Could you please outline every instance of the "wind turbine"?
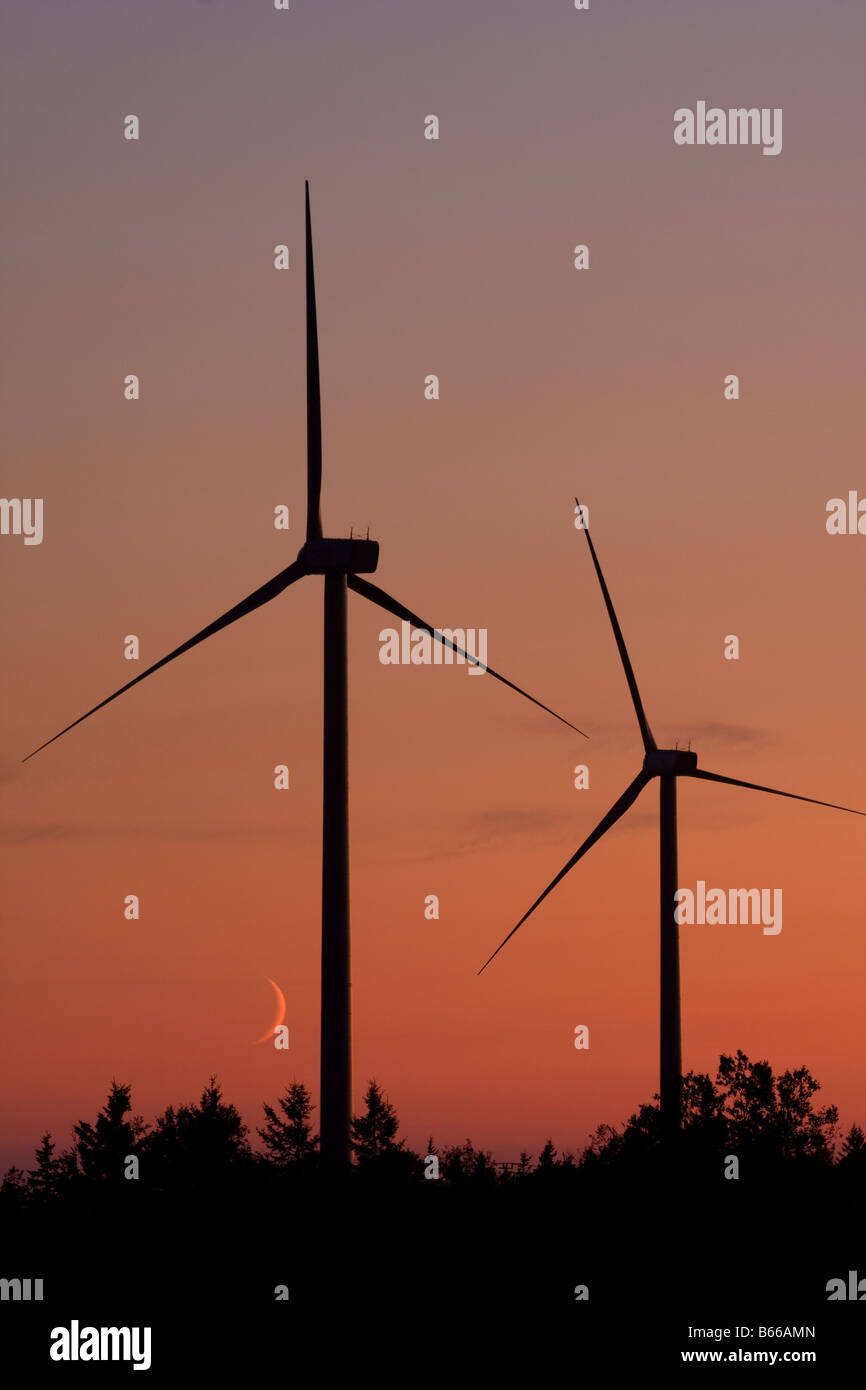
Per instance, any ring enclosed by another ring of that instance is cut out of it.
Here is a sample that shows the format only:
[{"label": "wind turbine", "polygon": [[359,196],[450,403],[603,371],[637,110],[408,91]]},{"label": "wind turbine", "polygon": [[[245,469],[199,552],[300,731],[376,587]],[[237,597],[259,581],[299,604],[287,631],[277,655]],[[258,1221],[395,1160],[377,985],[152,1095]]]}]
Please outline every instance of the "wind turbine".
[{"label": "wind turbine", "polygon": [[678,887],[676,778],[687,777],[761,791],[863,816],[863,812],[699,769],[696,753],[679,749],[659,749],[649,727],[624,639],[587,525],[585,534],[632,700],[644,748],[644,760],[640,772],[535,902],[482,966],[479,975],[558,884],[602,836],[624,815],[650,781],[658,776],[660,787],[660,1102],[662,1131],[667,1136],[679,1129],[681,1120],[681,1086],[682,1076],[678,923],[675,917],[675,897]]},{"label": "wind turbine", "polygon": [[[323,538],[320,504],[322,473],[322,441],[318,341],[308,181],[305,185],[306,281],[307,501],[306,539],[293,563],[257,590],[33,751],[26,761],[117,697],[209,637],[269,602],[298,580],[309,575],[324,575],[324,663],[323,806],[320,1132],[322,1157],[330,1165],[347,1164],[350,1156],[351,1068],[347,662],[346,587],[397,617],[426,632],[473,664],[483,664],[381,589],[358,576],[377,570],[379,543],[364,538]],[[574,730],[583,732],[487,665],[486,672]]]}]

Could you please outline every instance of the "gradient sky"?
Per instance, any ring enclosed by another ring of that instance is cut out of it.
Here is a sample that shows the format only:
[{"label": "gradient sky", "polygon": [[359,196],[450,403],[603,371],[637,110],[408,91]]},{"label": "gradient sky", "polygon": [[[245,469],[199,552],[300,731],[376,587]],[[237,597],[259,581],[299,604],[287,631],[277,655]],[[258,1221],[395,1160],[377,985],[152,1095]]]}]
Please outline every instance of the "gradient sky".
[{"label": "gradient sky", "polygon": [[[303,178],[311,179],[322,355],[325,534],[368,526],[382,548],[377,583],[437,624],[488,628],[490,663],[588,731],[588,743],[487,678],[450,668],[384,668],[376,658],[385,616],[350,594],[350,719],[355,1102],[374,1075],[391,1095],[410,1143],[475,1141],[507,1159],[546,1140],[576,1150],[599,1123],[621,1121],[657,1088],[658,967],[656,786],[568,878],[480,979],[477,968],[635,775],[640,740],[584,540],[573,528],[573,494],[584,500],[658,743],[691,740],[705,768],[866,809],[863,722],[866,537],[828,537],[826,500],[866,486],[862,457],[865,9],[849,0],[711,3],[492,3],[294,3],[287,15],[263,0],[5,1],[2,19],[2,494],[45,498],[44,544],[2,536],[2,1093],[0,1164],[27,1163],[45,1127],[65,1145],[75,1120],[95,1114],[113,1078],[133,1084],[134,1109],[146,1117],[197,1095],[213,1071],[251,1126],[293,1077],[318,1091],[322,582],[311,578],[133,691],[23,767],[21,756],[288,564],[301,544],[305,504]],[[746,791],[680,783],[680,883],[784,889],[784,928],[775,938],[754,927],[682,928],[684,1066],[707,1071],[737,1046],[780,1069],[807,1064],[847,1124],[863,1120],[864,820]],[[783,150],[676,148],[672,112],[697,102],[784,108]],[[249,1047],[273,1015],[268,974],[286,991],[291,1050]],[[125,633],[141,638],[139,667],[121,659]],[[575,243],[590,244],[590,272],[571,268]],[[140,374],[142,400],[122,400],[126,373]],[[272,529],[275,504],[291,506],[289,534]],[[141,921],[123,920],[125,894],[141,895]],[[275,792],[272,768],[288,763],[292,790]],[[726,373],[740,374],[741,400],[722,399]],[[722,659],[725,634],[740,636],[740,662]],[[590,790],[572,789],[575,763],[590,765]],[[128,112],[141,118],[139,143],[121,138]],[[292,269],[272,269],[278,242],[290,245]],[[426,374],[441,376],[441,400],[424,400]],[[427,113],[440,116],[440,141],[422,138]],[[424,921],[428,893],[441,896],[441,920]],[[578,1023],[590,1025],[590,1051],[572,1047]]]}]

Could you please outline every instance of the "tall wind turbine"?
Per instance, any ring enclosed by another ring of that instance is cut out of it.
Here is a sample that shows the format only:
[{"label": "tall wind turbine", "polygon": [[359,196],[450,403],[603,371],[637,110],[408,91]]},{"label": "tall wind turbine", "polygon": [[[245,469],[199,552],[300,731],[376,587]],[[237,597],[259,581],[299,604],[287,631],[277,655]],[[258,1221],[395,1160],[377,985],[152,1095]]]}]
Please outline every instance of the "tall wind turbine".
[{"label": "tall wind turbine", "polygon": [[769,793],[861,815],[866,813],[699,769],[697,755],[691,751],[658,748],[647,721],[628,652],[587,525],[584,530],[632,700],[644,748],[644,759],[641,771],[481,968],[480,974],[557,885],[602,836],[624,815],[653,777],[660,781],[660,1105],[663,1133],[669,1135],[679,1129],[681,1118],[681,1084],[682,1078],[678,923],[675,917],[675,897],[678,887],[676,778],[690,777]]},{"label": "tall wind turbine", "polygon": [[[309,191],[305,184],[307,437],[307,507],[306,538],[293,564],[29,754],[25,761],[141,681],[209,637],[269,602],[299,579],[309,575],[324,575],[324,692],[320,1130],[322,1156],[330,1165],[347,1164],[350,1154],[351,1096],[351,1059],[347,663],[346,587],[397,617],[426,632],[473,664],[483,664],[381,589],[358,576],[377,570],[379,544],[368,539],[324,538],[321,519],[322,445],[318,344]],[[576,731],[583,732],[488,666],[487,673]]]}]

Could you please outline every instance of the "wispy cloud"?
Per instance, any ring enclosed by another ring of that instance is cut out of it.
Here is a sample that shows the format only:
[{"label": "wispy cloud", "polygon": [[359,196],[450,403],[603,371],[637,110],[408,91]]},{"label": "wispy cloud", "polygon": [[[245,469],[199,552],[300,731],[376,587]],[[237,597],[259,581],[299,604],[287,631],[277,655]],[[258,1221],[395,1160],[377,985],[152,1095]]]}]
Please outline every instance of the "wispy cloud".
[{"label": "wispy cloud", "polygon": [[63,835],[66,828],[60,824],[46,824],[33,826],[11,827],[0,827],[0,841],[12,844],[18,844],[58,837]]},{"label": "wispy cloud", "polygon": [[[608,808],[597,807],[595,815],[576,809],[572,811],[548,811],[541,808],[485,811],[472,814],[450,823],[448,837],[418,853],[406,856],[410,861],[449,858],[473,853],[480,848],[514,838],[537,841],[545,839],[554,844],[570,843],[575,850]],[[632,808],[617,827],[639,830],[657,824],[657,814],[653,811]],[[460,838],[450,838],[456,830]]]},{"label": "wispy cloud", "polygon": [[771,736],[768,730],[746,726],[710,721],[698,721],[687,725],[686,737],[709,748],[713,745],[725,745],[726,747],[751,748],[766,747],[771,741]]},{"label": "wispy cloud", "polygon": [[125,840],[180,843],[237,842],[266,841],[288,837],[313,838],[309,826],[285,826],[216,825],[195,827],[188,824],[169,824],[162,822],[147,824],[52,824],[14,827],[10,826],[0,827],[0,841],[12,844],[20,844],[52,838],[83,840]]},{"label": "wispy cloud", "polygon": [[477,837],[492,839],[509,834],[539,833],[566,825],[573,825],[575,818],[574,813],[563,811],[548,811],[540,808],[532,809],[517,809],[509,810],[500,809],[476,813],[467,818],[467,827],[473,829]]},{"label": "wispy cloud", "polygon": [[[770,730],[720,721],[698,720],[686,715],[664,720],[651,717],[653,731],[660,746],[685,746],[690,742],[700,752],[705,749],[708,753],[719,747],[750,749],[768,746],[774,740]],[[633,751],[637,760],[641,758],[641,741],[636,719],[613,721],[593,719],[592,713],[574,701],[557,703],[554,699],[552,706],[583,729],[588,736],[589,742],[576,734],[571,735],[575,743],[585,750],[619,748],[625,753]],[[522,710],[510,717],[509,723],[526,736],[563,739],[570,733],[562,724],[549,718],[541,718]]]}]

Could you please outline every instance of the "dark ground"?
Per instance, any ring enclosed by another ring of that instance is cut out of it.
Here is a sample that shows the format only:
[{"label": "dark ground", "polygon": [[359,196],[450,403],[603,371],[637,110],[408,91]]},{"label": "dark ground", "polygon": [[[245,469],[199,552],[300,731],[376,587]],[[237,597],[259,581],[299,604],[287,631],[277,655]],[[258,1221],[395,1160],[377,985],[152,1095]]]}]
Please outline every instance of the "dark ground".
[{"label": "dark ground", "polygon": [[[282,1385],[332,1372],[380,1383],[426,1382],[432,1374],[522,1382],[521,1356],[529,1356],[538,1379],[565,1374],[569,1384],[591,1370],[605,1373],[682,1370],[682,1350],[815,1351],[818,1361],[802,1370],[827,1385],[831,1374],[862,1375],[866,1337],[866,1302],[828,1302],[826,1282],[854,1270],[866,1280],[866,1208],[861,1189],[832,1172],[758,1183],[604,1175],[581,1179],[536,1178],[478,1190],[430,1182],[395,1184],[354,1175],[349,1184],[270,1180],[254,1190],[212,1187],[169,1198],[129,1184],[92,1197],[85,1209],[51,1206],[4,1214],[1,1275],[44,1278],[43,1303],[0,1303],[3,1362],[21,1366],[9,1385],[60,1383],[76,1377],[113,1384],[134,1373],[130,1364],[53,1363],[48,1354],[51,1328],[77,1318],[80,1324],[153,1327],[151,1382],[198,1384],[205,1375],[279,1378]],[[815,1338],[761,1338],[758,1328],[815,1328]],[[688,1327],[731,1329],[725,1340],[689,1338]],[[588,1301],[575,1301],[575,1286],[588,1285]],[[274,1300],[279,1284],[288,1285],[289,1301]],[[752,1338],[735,1337],[736,1326],[750,1326]]]}]

